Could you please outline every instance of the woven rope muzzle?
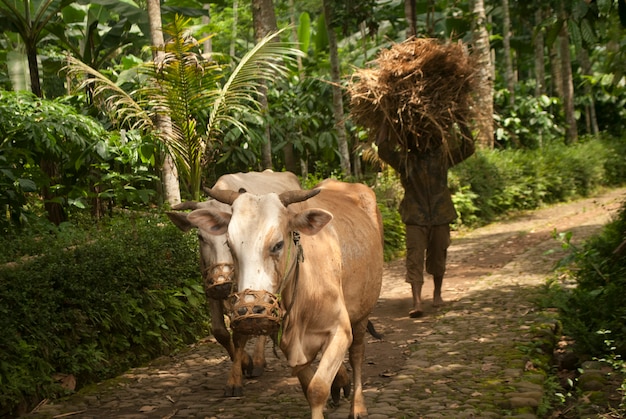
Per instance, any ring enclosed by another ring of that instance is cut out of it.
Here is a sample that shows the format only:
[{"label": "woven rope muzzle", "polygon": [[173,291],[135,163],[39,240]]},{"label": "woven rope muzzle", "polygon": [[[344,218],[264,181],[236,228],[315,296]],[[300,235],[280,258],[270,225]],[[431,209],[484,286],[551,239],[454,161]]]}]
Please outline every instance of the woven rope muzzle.
[{"label": "woven rope muzzle", "polygon": [[204,273],[204,281],[205,295],[209,298],[221,300],[227,299],[235,290],[236,285],[234,281],[235,269],[233,264],[223,263],[211,265]]},{"label": "woven rope muzzle", "polygon": [[[297,282],[299,265],[304,260],[302,248],[300,244],[300,236],[298,232],[293,232],[292,243],[296,251],[292,258],[287,258],[291,260],[291,265],[286,271],[279,285],[278,292],[274,294],[264,290],[255,290],[247,289],[230,296],[231,310],[231,327],[240,333],[251,335],[270,335],[278,331],[284,318],[288,315],[291,307],[284,310],[280,304],[280,296],[286,285],[292,279]],[[294,283],[294,297],[296,288]],[[290,245],[288,255],[292,248]]]},{"label": "woven rope muzzle", "polygon": [[230,300],[232,306],[231,317],[231,327],[239,333],[250,335],[269,335],[275,333],[279,328],[283,317],[283,313],[277,296],[264,290],[253,290],[248,289],[231,295]]}]

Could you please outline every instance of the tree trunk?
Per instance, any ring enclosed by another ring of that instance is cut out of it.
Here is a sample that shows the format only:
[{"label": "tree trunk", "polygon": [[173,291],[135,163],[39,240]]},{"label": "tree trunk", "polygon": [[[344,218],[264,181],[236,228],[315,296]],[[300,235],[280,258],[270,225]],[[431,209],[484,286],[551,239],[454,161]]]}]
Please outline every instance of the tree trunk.
[{"label": "tree trunk", "polygon": [[231,33],[231,41],[229,51],[230,56],[233,57],[235,56],[236,48],[237,35],[238,23],[238,0],[233,0],[233,23]]},{"label": "tree trunk", "polygon": [[[203,37],[207,38],[203,44],[203,56],[207,59],[212,60],[212,56],[213,52],[212,47],[212,38],[208,37],[209,33],[203,33]],[[201,20],[203,25],[207,25],[211,23],[210,4],[208,3],[203,5],[203,10],[206,10],[206,15],[203,15]],[[233,55],[235,54],[230,54]]]},{"label": "tree trunk", "polygon": [[[174,160],[168,150],[163,157],[163,162],[161,170],[165,199],[172,206],[181,202],[180,188],[177,169]],[[165,45],[162,29],[160,0],[148,0],[147,2],[152,46],[161,48]],[[169,138],[172,131],[171,118],[167,115],[157,117],[156,123],[157,129],[162,137]],[[155,62],[162,61],[165,52],[155,50],[153,54]]]},{"label": "tree trunk", "polygon": [[351,175],[351,169],[350,154],[346,135],[344,110],[343,105],[343,94],[341,84],[340,62],[339,58],[337,41],[335,32],[332,26],[332,8],[329,0],[323,0],[323,10],[328,37],[331,68],[331,76],[333,100],[333,112],[336,132],[337,136],[341,169],[344,175],[348,176]]},{"label": "tree trunk", "polygon": [[551,96],[563,97],[563,79],[561,71],[561,58],[558,51],[558,42],[554,42],[549,48],[550,58],[550,66],[552,82],[551,87]]},{"label": "tree trunk", "polygon": [[[296,11],[295,7],[294,0],[289,0],[289,7],[290,21],[292,26],[291,37],[292,42],[297,43],[298,39],[297,27],[298,23],[296,16]],[[302,58],[299,54],[296,59],[297,59],[298,70],[300,74],[300,79],[302,80],[304,75],[303,73],[304,69],[302,59]]]},{"label": "tree trunk", "polygon": [[509,0],[502,0],[503,18],[503,51],[505,62],[505,76],[507,88],[509,91],[509,105],[513,107],[515,99],[515,94],[514,90],[515,86],[515,77],[513,69],[513,65],[512,52],[510,43],[511,39],[511,26],[509,6]]},{"label": "tree trunk", "polygon": [[[49,179],[49,186],[43,188],[42,195],[46,212],[49,220],[56,225],[67,220],[67,216],[62,204],[53,199],[58,197],[53,193],[53,186],[57,183],[57,179],[59,175],[58,164],[50,155],[42,159],[40,166],[42,170]],[[32,93],[39,97],[43,97],[39,77],[39,69],[36,43],[25,40],[25,44],[29,70]]]},{"label": "tree trunk", "polygon": [[[542,29],[539,29],[535,34],[533,46],[534,46],[534,60],[536,84],[535,89],[535,96],[538,97],[546,93],[545,84],[545,66],[544,51],[545,47],[544,38],[544,33]],[[543,21],[543,8],[538,8],[535,13],[535,27],[539,28],[539,26]]]},{"label": "tree trunk", "polygon": [[417,18],[416,7],[416,0],[405,0],[404,4],[405,16],[407,23],[407,30],[406,37],[409,38],[417,36],[417,27],[416,22]]},{"label": "tree trunk", "polygon": [[[288,141],[283,148],[284,161],[286,170],[295,173],[298,169],[296,152],[294,150],[293,144]],[[289,0],[289,13],[292,29],[290,34],[291,40],[294,44],[297,44],[298,40],[296,11],[295,8],[294,0]],[[298,71],[300,76],[299,79],[301,83],[305,76],[302,57],[298,55],[297,60]]]},{"label": "tree trunk", "polygon": [[49,185],[44,187],[42,191],[42,197],[44,201],[44,209],[45,209],[49,220],[57,226],[61,223],[67,220],[67,215],[63,206],[61,203],[54,201],[57,196],[53,192],[51,187],[58,184],[59,171],[58,170],[58,165],[50,156],[42,158],[39,166],[49,179]]},{"label": "tree trunk", "polygon": [[39,74],[39,65],[38,60],[37,47],[35,43],[28,41],[25,44],[30,76],[31,88],[32,93],[41,98],[43,97],[40,81]]},{"label": "tree trunk", "polygon": [[559,46],[559,50],[561,61],[561,70],[563,77],[563,102],[566,124],[566,136],[565,141],[569,144],[577,141],[578,134],[577,129],[577,123],[575,118],[574,97],[574,90],[571,63],[569,35],[567,25],[568,16],[566,12],[564,0],[561,0],[559,4],[559,17],[563,22],[558,38]]},{"label": "tree trunk", "polygon": [[[587,132],[597,136],[599,130],[595,108],[595,103],[591,86],[588,82],[583,83],[584,94],[588,99],[588,103],[586,106]],[[588,51],[583,48],[579,54],[579,59],[583,75],[592,75],[592,69]]]},{"label": "tree trunk", "polygon": [[[277,31],[276,17],[272,0],[252,0],[252,7],[253,23],[255,36],[258,41],[270,33]],[[261,158],[262,168],[267,169],[272,169],[272,157],[270,131],[269,124],[265,123],[265,138],[266,140],[262,146],[262,154]],[[262,114],[267,115],[268,111],[267,88],[264,84],[258,91]],[[278,39],[273,40],[278,42]]]},{"label": "tree trunk", "polygon": [[477,116],[477,125],[479,130],[478,143],[481,147],[485,148],[492,149],[494,145],[493,116],[493,90],[492,63],[490,57],[490,51],[489,36],[486,25],[486,16],[483,0],[474,0],[473,7],[474,20],[473,21],[473,44],[477,65],[478,89],[476,96],[476,108],[480,110]]}]

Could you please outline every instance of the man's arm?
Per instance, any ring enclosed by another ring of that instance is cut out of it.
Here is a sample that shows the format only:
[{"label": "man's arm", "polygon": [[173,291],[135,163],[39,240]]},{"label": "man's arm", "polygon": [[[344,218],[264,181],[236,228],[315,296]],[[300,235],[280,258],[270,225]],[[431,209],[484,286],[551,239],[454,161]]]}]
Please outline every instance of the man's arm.
[{"label": "man's arm", "polygon": [[450,167],[460,163],[465,160],[472,155],[475,151],[475,144],[474,139],[471,132],[468,127],[464,124],[460,124],[461,134],[456,137],[454,147],[449,148]]},{"label": "man's arm", "polygon": [[400,168],[400,153],[398,149],[397,151],[397,146],[394,142],[389,140],[388,124],[384,123],[378,133],[377,137],[375,141],[378,148],[378,156],[384,161],[391,166],[398,172]]}]

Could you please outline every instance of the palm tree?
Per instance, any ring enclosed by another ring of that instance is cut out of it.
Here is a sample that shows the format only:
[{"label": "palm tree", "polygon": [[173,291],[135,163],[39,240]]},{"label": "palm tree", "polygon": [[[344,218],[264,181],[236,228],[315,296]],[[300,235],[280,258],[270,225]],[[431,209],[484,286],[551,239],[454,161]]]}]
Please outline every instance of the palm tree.
[{"label": "palm tree", "polygon": [[341,169],[345,176],[349,176],[352,174],[348,142],[346,134],[345,115],[343,105],[343,92],[341,86],[341,77],[340,60],[338,50],[337,38],[333,24],[333,6],[329,0],[322,0],[323,13],[325,20],[329,46],[329,54],[331,66],[331,75],[333,98],[333,114],[335,122]]},{"label": "palm tree", "polygon": [[189,33],[190,20],[177,16],[163,31],[172,38],[164,46],[164,55],[160,64],[151,62],[139,68],[139,73],[146,78],[146,84],[132,93],[126,92],[105,76],[75,59],[71,59],[67,69],[72,76],[83,76],[81,88],[86,84],[94,84],[94,96],[100,98],[103,106],[114,113],[116,122],[150,133],[155,131],[155,120],[160,115],[169,115],[172,122],[171,136],[156,130],[157,138],[166,148],[175,161],[181,178],[194,201],[200,199],[202,169],[211,161],[210,153],[216,149],[222,130],[228,126],[233,126],[244,132],[248,131],[240,115],[255,114],[260,117],[257,90],[262,83],[269,83],[287,72],[286,63],[302,53],[287,43],[273,41],[282,31],[266,36],[240,60],[228,77],[224,78],[227,67],[215,61],[204,59],[200,51],[196,51],[202,40],[197,41]]},{"label": "palm tree", "polygon": [[[147,6],[151,40],[153,47],[153,59],[157,67],[162,65],[165,55],[164,48],[165,42],[162,28],[161,9],[160,0],[147,0]],[[165,201],[173,206],[181,202],[180,184],[178,170],[171,154],[167,153],[162,153],[161,172],[161,179]],[[157,115],[155,120],[157,131],[161,133],[163,138],[171,136],[172,130],[171,115]]]},{"label": "palm tree", "polygon": [[58,18],[59,12],[66,6],[71,3],[71,0],[43,0],[39,1],[29,0],[22,1],[10,0],[0,0],[0,17],[6,27],[0,29],[18,33],[23,41],[28,61],[30,78],[31,91],[39,97],[43,97],[39,77],[39,69],[37,47],[40,42],[46,33],[46,27],[53,21]]}]

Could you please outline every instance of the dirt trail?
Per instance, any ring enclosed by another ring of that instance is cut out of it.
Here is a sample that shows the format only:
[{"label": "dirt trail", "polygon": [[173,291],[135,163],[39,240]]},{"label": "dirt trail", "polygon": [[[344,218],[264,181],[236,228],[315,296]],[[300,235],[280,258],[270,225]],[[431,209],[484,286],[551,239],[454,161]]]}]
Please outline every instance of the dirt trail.
[{"label": "dirt trail", "polygon": [[[523,367],[510,360],[501,361],[498,354],[509,350],[504,345],[515,345],[510,341],[526,339],[524,332],[534,320],[532,304],[523,301],[527,289],[539,286],[549,274],[556,261],[564,255],[559,242],[552,238],[553,231],[573,233],[573,243],[579,242],[601,229],[626,198],[626,188],[604,192],[596,197],[558,205],[520,215],[512,219],[453,236],[443,294],[446,304],[437,310],[432,307],[432,279],[428,276],[424,287],[425,317],[411,320],[407,315],[411,305],[410,288],[404,281],[404,261],[398,260],[386,265],[381,296],[371,318],[384,340],[370,339],[367,346],[363,382],[371,419],[390,417],[501,417],[515,407],[510,389],[525,390],[530,384],[517,382]],[[264,418],[309,417],[307,405],[296,378],[291,376],[282,356],[277,357],[267,348],[268,369],[263,377],[246,381],[243,398],[224,399],[221,392],[231,363],[222,349],[211,337],[174,356],[162,358],[145,367],[132,370],[120,377],[86,389],[66,400],[41,406],[31,417],[124,418],[227,418],[260,417]],[[343,400],[338,408],[328,408],[328,418],[347,417],[348,401]],[[542,393],[534,386],[533,390],[538,396],[524,396],[531,409],[535,407]],[[498,381],[506,384],[506,389],[495,388],[491,383]],[[481,343],[481,348],[473,349],[475,343]]]},{"label": "dirt trail", "polygon": [[[616,189],[592,198],[579,200],[524,213],[503,222],[496,223],[465,233],[453,233],[452,244],[449,250],[447,272],[444,280],[442,296],[448,304],[439,311],[449,310],[459,303],[478,278],[497,275],[502,268],[513,261],[524,266],[523,273],[543,272],[547,275],[554,263],[565,255],[559,242],[553,238],[554,233],[572,232],[572,243],[579,243],[600,229],[619,208],[621,203],[626,199],[626,189]],[[404,261],[398,260],[387,264],[381,298],[371,318],[389,342],[395,338],[394,330],[409,327],[416,322],[429,322],[428,318],[416,321],[407,317],[411,306],[410,287],[404,281],[405,270]],[[425,310],[434,318],[438,311],[432,308],[433,283],[431,278],[426,276],[423,294],[426,298]],[[547,253],[538,259],[535,252],[529,252],[533,247],[544,248]],[[400,362],[401,357],[396,356],[382,368],[393,369],[394,360]],[[396,353],[389,347],[381,351],[386,355]],[[374,356],[372,349],[368,347],[368,355]]]}]

